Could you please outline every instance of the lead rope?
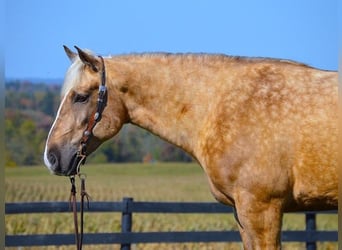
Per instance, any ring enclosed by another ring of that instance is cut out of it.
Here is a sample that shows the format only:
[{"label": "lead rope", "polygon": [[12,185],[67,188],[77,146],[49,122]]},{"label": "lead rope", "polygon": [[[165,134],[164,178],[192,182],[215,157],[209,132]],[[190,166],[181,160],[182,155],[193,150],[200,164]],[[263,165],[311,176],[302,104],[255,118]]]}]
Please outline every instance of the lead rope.
[{"label": "lead rope", "polygon": [[71,184],[71,192],[69,200],[70,207],[72,208],[73,215],[74,221],[76,248],[78,250],[82,250],[83,240],[84,217],[84,203],[85,197],[87,200],[87,207],[89,210],[89,201],[90,197],[88,193],[86,192],[85,187],[85,182],[86,176],[87,175],[79,173],[78,175],[81,181],[81,190],[80,197],[81,195],[80,212],[80,234],[79,231],[78,221],[77,208],[76,193],[75,176],[71,176],[70,178]]},{"label": "lead rope", "polygon": [[74,223],[74,230],[75,234],[76,248],[77,250],[81,250],[82,248],[82,246],[80,246],[79,236],[78,229],[78,220],[77,211],[76,194],[75,177],[73,176],[70,177],[71,187],[71,191],[69,199],[69,207],[72,208]]},{"label": "lead rope", "polygon": [[84,218],[84,203],[85,197],[87,200],[87,209],[89,209],[89,201],[90,197],[88,193],[86,192],[85,187],[85,183],[86,175],[84,174],[79,174],[79,178],[81,179],[81,203],[80,207],[81,209],[81,213],[80,232],[80,241],[79,250],[80,250],[82,249],[83,239]]}]

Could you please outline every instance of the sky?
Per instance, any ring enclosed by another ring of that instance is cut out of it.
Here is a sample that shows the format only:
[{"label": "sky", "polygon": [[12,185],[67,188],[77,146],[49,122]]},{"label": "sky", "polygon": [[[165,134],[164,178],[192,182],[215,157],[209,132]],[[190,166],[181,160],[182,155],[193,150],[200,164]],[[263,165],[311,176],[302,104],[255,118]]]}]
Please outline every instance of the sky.
[{"label": "sky", "polygon": [[271,57],[295,60],[323,69],[338,70],[338,0],[288,0],[284,1],[262,0],[241,0],[237,1],[225,0],[174,0],[170,1],[150,0],[129,0],[125,1],[105,0],[92,1],[88,0],[57,0],[53,1],[39,0],[5,0],[5,78],[63,78],[70,63],[64,52],[62,45],[68,45],[71,49],[75,45],[81,48],[86,48],[102,55],[111,55],[143,52],[222,53],[229,55]]}]

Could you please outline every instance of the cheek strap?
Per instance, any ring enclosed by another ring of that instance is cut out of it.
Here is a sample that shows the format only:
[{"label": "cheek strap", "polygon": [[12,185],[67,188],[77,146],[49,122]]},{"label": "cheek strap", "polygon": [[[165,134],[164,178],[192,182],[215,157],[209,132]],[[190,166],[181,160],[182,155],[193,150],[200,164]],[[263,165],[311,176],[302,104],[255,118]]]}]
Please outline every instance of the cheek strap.
[{"label": "cheek strap", "polygon": [[102,56],[99,56],[100,59],[102,63],[101,79],[101,83],[99,87],[98,97],[97,102],[96,110],[92,113],[89,119],[88,124],[86,129],[83,133],[80,143],[79,155],[82,156],[86,156],[86,147],[89,141],[93,134],[93,130],[96,125],[101,119],[103,111],[107,103],[107,95],[106,78],[106,74],[104,60]]}]

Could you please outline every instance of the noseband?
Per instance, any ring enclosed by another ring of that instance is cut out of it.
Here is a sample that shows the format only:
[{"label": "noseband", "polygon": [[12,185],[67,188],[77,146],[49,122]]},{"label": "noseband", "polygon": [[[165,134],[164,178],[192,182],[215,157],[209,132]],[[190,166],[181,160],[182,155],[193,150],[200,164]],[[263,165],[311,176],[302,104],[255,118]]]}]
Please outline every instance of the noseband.
[{"label": "noseband", "polygon": [[82,139],[81,137],[79,148],[73,161],[72,166],[68,173],[70,175],[78,174],[80,170],[80,165],[84,164],[87,156],[86,152],[88,143],[90,139],[93,135],[93,130],[96,125],[100,120],[102,116],[102,113],[106,105],[107,101],[106,74],[104,60],[102,56],[99,56],[102,64],[101,77],[101,84],[99,85],[99,89],[97,102],[97,106],[96,108],[89,118],[88,121],[87,127],[83,134]]}]

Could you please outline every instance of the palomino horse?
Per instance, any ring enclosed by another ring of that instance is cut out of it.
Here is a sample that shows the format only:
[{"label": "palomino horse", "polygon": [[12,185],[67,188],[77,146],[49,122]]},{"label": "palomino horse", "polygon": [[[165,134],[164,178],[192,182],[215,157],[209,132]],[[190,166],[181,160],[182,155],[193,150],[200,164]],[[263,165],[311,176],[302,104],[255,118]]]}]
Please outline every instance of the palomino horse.
[{"label": "palomino horse", "polygon": [[59,175],[74,175],[79,170],[75,166],[98,147],[101,143],[116,135],[125,123],[131,123],[143,128],[180,147],[194,157],[202,167],[208,178],[211,190],[217,200],[235,208],[240,231],[245,249],[279,249],[282,217],[284,211],[336,209],[338,204],[337,143],[338,123],[338,77],[336,72],[319,70],[293,61],[262,58],[229,57],[224,55],[190,54],[139,54],[103,58],[77,48],[77,54],[65,47],[66,52],[72,63],[66,74],[60,107],[47,139],[44,157],[45,163],[52,173]]}]

